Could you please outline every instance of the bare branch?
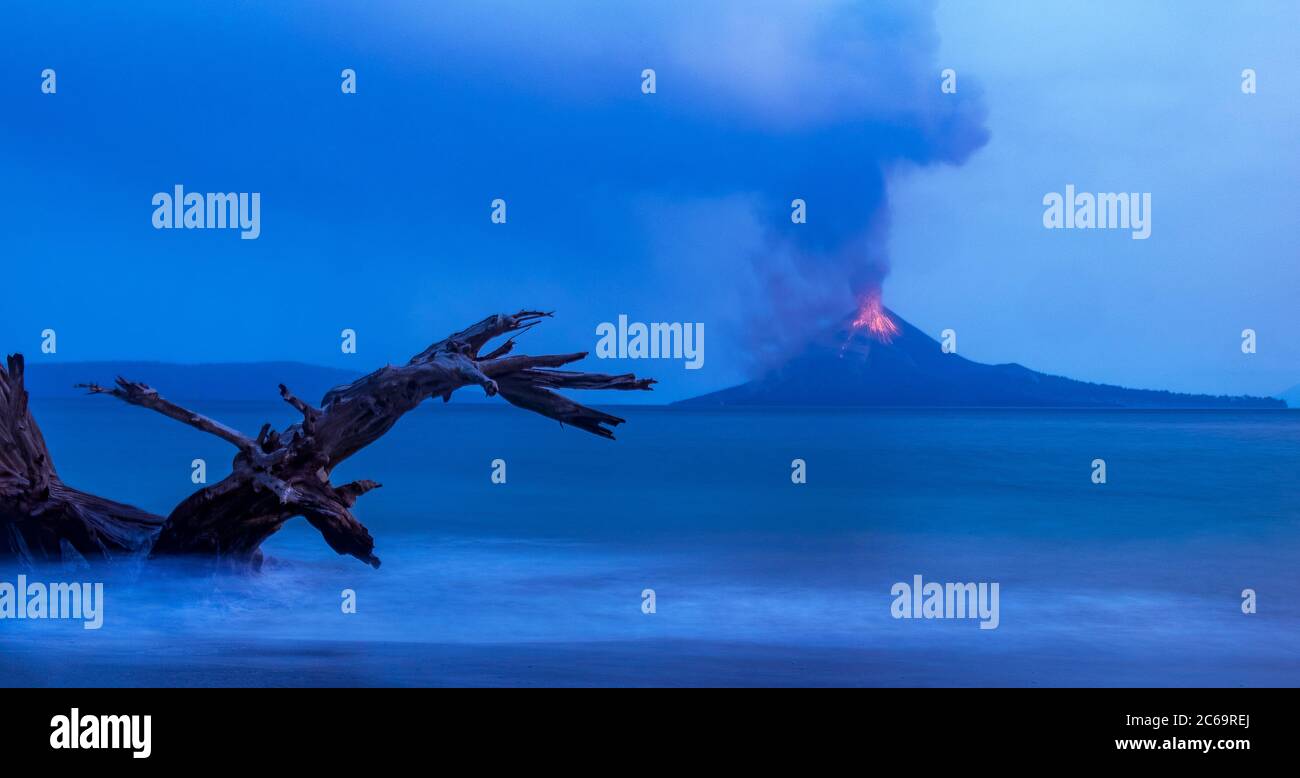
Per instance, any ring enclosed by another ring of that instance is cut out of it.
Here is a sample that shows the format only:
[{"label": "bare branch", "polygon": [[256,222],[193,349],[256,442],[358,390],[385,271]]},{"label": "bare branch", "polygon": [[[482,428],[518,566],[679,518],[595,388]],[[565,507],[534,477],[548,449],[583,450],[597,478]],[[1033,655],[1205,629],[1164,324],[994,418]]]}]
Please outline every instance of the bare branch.
[{"label": "bare branch", "polygon": [[85,388],[92,394],[107,394],[129,403],[150,409],[200,430],[219,437],[235,446],[242,451],[252,451],[255,445],[254,441],[235,430],[199,413],[188,410],[161,397],[156,390],[142,383],[129,381],[119,376],[116,380],[117,387],[109,389],[93,383],[87,384],[77,384],[76,388]]},{"label": "bare branch", "polygon": [[657,383],[655,379],[639,379],[633,374],[611,375],[570,371],[525,369],[514,373],[515,378],[525,378],[534,385],[558,389],[613,390],[627,390],[650,391],[653,384]]},{"label": "bare branch", "polygon": [[312,406],[293,395],[284,384],[279,384],[279,390],[282,398],[303,415],[303,423],[302,428],[305,435],[314,435],[316,421],[323,411]]},{"label": "bare branch", "polygon": [[374,542],[368,531],[353,515],[346,504],[334,495],[327,495],[317,490],[307,490],[298,496],[294,507],[319,531],[330,547],[340,554],[348,554],[376,568],[380,567],[380,560],[373,554]]},{"label": "bare branch", "polygon": [[498,314],[488,317],[476,324],[433,344],[412,358],[411,363],[426,361],[438,353],[464,353],[476,360],[480,351],[488,342],[503,334],[526,331],[542,319],[551,317],[553,313],[536,311],[521,311],[513,315]]},{"label": "bare branch", "polygon": [[492,376],[497,376],[537,367],[559,367],[584,359],[587,355],[586,351],[560,355],[522,356],[507,357],[480,363],[484,372]]},{"label": "bare branch", "polygon": [[527,375],[511,374],[498,381],[501,396],[514,405],[557,420],[608,439],[614,439],[612,431],[603,425],[615,426],[624,423],[624,419],[581,405],[563,396],[534,384]]},{"label": "bare branch", "polygon": [[349,508],[353,506],[359,497],[369,492],[382,486],[380,483],[370,480],[358,480],[335,488],[335,491],[341,501]]}]

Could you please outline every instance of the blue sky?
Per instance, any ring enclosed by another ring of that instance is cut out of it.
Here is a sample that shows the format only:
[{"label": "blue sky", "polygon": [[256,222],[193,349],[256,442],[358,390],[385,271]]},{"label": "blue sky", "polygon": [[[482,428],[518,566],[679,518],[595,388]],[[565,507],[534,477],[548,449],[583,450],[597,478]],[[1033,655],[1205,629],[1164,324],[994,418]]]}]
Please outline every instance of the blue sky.
[{"label": "blue sky", "polygon": [[[0,32],[0,187],[1,348],[40,359],[158,359],[189,362],[291,359],[365,369],[406,359],[430,341],[492,312],[542,306],[559,314],[525,339],[529,352],[593,349],[600,321],[704,321],[707,367],[687,372],[679,361],[588,361],[589,370],[638,372],[662,380],[655,400],[674,400],[736,383],[853,301],[854,292],[884,275],[884,301],[928,333],[955,327],[963,355],[1129,386],[1270,394],[1300,381],[1297,242],[1297,5],[1286,3],[1165,3],[1077,5],[994,2],[935,3],[329,3],[49,4],[6,8]],[[1092,191],[1151,191],[1153,237],[1133,242],[1124,232],[1043,230],[1041,197],[1070,183]],[[151,196],[178,184],[197,192],[261,192],[262,236],[251,242],[223,230],[153,230]],[[788,220],[791,197],[807,198],[810,222],[795,229]],[[344,357],[338,347],[341,328],[358,331],[359,354]],[[958,70],[958,94],[939,94],[939,70]],[[58,355],[38,354],[42,329],[58,330]],[[1259,354],[1239,353],[1242,328],[1259,331]],[[1240,93],[1241,68],[1259,72],[1259,94]],[[57,69],[58,94],[40,94],[40,71]],[[357,70],[358,95],[340,93],[340,70]],[[490,201],[507,199],[508,224],[491,224]],[[641,70],[656,68],[658,93],[641,94]]]},{"label": "blue sky", "polygon": [[[1272,393],[1300,382],[1300,211],[1294,202],[1300,182],[1300,145],[1294,140],[1300,121],[1300,3],[1100,2],[1051,14],[1043,2],[942,3],[937,9],[941,61],[981,80],[993,139],[964,166],[903,177],[893,191],[892,272],[885,299],[926,331],[956,328],[962,353],[982,361],[1012,361],[1076,378],[1186,391]],[[1147,241],[1132,241],[1125,232],[1046,231],[1039,224],[1041,196],[1070,184],[1093,191],[1150,191],[1153,196],[1153,234]],[[1246,327],[1258,331],[1258,353],[1242,355],[1239,332]],[[1242,95],[1240,72],[1249,66],[1258,73],[1258,93]]]}]

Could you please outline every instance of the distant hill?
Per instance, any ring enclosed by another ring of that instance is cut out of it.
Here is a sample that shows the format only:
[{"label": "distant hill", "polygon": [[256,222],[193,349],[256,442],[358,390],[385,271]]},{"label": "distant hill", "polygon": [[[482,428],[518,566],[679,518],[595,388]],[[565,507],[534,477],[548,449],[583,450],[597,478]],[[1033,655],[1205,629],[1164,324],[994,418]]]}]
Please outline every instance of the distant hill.
[{"label": "distant hill", "polygon": [[1300,408],[1300,384],[1298,384],[1279,394],[1279,397],[1286,401],[1287,405],[1291,408]]},{"label": "distant hill", "polygon": [[29,394],[36,398],[71,398],[85,395],[85,390],[73,388],[75,384],[94,382],[109,386],[118,375],[148,384],[171,400],[279,401],[278,386],[282,382],[300,397],[317,403],[330,388],[356,380],[363,373],[295,362],[184,364],[139,361],[63,362],[29,360],[25,380]]},{"label": "distant hill", "polygon": [[1273,398],[1201,395],[1134,389],[1085,382],[1040,373],[1017,364],[990,365],[974,362],[958,355],[943,353],[939,342],[882,307],[898,334],[883,338],[866,327],[855,327],[853,316],[845,317],[838,326],[829,328],[792,359],[752,382],[676,403],[685,406],[794,406],[971,407],[1167,408],[1190,409],[1213,408],[1286,408],[1284,401]]}]

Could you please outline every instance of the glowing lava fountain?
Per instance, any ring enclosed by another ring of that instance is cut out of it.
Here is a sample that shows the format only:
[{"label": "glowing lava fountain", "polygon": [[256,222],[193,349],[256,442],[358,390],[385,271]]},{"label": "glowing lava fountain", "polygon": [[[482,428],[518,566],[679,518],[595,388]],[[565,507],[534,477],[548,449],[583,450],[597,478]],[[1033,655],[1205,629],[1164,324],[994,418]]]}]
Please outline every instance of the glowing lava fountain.
[{"label": "glowing lava fountain", "polygon": [[858,313],[852,324],[852,328],[856,331],[866,329],[869,334],[877,340],[888,345],[902,330],[883,308],[879,291],[874,291],[867,294],[862,300]]}]

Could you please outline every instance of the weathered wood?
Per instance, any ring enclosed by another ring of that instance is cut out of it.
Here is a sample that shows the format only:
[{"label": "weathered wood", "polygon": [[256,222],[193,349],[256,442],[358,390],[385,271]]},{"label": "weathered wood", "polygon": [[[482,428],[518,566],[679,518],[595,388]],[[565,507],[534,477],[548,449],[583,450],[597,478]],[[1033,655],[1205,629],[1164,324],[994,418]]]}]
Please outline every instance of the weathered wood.
[{"label": "weathered wood", "polygon": [[11,355],[0,369],[0,556],[17,558],[24,563],[58,561],[79,555],[93,563],[145,549],[163,522],[162,517],[69,487],[59,479],[44,439],[30,411],[24,383],[24,361],[22,355]]},{"label": "weathered wood", "polygon": [[[92,393],[105,394],[160,413],[226,440],[237,449],[230,476],[192,495],[170,512],[153,546],[150,556],[202,554],[241,564],[260,565],[262,543],[297,515],[307,519],[334,550],[379,567],[372,537],[351,511],[358,498],[380,484],[365,480],[334,487],[329,477],[337,465],[381,437],[406,413],[433,396],[447,400],[460,388],[479,385],[489,397],[499,394],[513,404],[609,439],[613,428],[625,420],[584,406],[552,391],[556,389],[649,390],[654,381],[627,375],[606,375],[553,370],[586,357],[585,352],[550,356],[510,356],[517,337],[551,314],[523,310],[515,315],[494,315],[426,348],[403,366],[385,366],[345,386],[329,390],[318,408],[303,402],[281,384],[280,396],[303,415],[303,420],[278,433],[265,426],[254,441],[216,421],[165,400],[150,387],[119,378],[115,389],[86,384]],[[492,341],[507,334],[510,338],[483,356],[480,352]]]}]

